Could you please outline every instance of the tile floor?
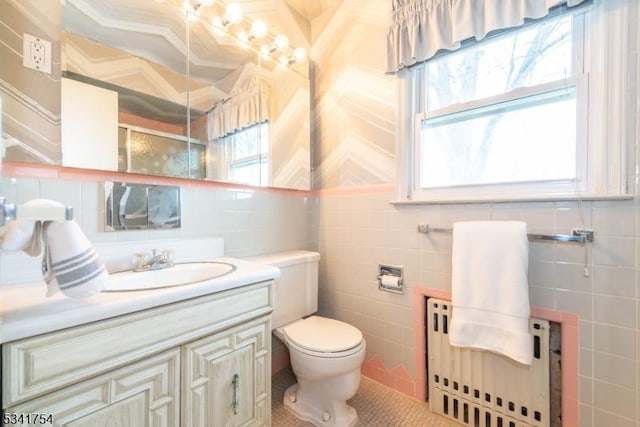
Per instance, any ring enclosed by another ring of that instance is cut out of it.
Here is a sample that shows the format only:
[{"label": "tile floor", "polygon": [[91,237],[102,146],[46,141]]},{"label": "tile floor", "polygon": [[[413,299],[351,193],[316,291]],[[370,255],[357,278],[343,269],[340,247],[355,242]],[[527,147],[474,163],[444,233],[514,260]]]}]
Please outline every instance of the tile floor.
[{"label": "tile floor", "polygon": [[[365,427],[459,427],[459,425],[431,412],[428,407],[428,403],[419,402],[383,385],[363,376],[358,392],[348,403],[357,410],[359,418],[356,426]],[[277,373],[272,379],[272,427],[294,427],[313,426],[312,424],[300,421],[287,411],[282,402],[284,392],[288,386],[295,383],[295,377],[289,368]]]}]

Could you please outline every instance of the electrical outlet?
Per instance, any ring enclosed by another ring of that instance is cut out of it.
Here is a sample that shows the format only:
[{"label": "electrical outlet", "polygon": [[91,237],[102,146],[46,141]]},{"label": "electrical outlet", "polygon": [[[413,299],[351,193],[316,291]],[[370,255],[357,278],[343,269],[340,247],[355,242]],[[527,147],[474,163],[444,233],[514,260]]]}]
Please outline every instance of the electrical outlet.
[{"label": "electrical outlet", "polygon": [[52,60],[52,46],[51,42],[25,33],[23,35],[23,66],[29,68],[51,74]]}]

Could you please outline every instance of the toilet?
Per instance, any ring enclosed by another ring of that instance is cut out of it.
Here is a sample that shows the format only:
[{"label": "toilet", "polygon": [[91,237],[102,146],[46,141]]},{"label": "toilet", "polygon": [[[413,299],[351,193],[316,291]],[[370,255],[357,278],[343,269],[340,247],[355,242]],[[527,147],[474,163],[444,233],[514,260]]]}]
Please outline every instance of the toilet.
[{"label": "toilet", "polygon": [[251,260],[280,267],[281,276],[274,282],[274,310],[272,314],[273,334],[286,345],[289,351],[292,369],[297,379],[297,383],[289,387],[284,394],[284,406],[298,418],[318,426],[346,427],[355,425],[357,421],[357,412],[345,402],[355,395],[360,383],[360,369],[365,357],[366,344],[362,334],[357,328],[344,322],[316,315],[318,304],[318,273],[319,253],[306,251],[290,251],[253,258]]}]

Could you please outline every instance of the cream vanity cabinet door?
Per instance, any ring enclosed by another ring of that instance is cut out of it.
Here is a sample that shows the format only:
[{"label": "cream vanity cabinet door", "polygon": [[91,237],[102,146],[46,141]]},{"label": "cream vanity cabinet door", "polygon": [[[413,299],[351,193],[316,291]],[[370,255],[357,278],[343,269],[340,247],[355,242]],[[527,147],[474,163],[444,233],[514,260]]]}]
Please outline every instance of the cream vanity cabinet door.
[{"label": "cream vanity cabinet door", "polygon": [[[40,413],[47,417],[51,414],[53,421],[53,426],[84,427],[179,426],[180,356],[180,349],[176,348],[93,378],[45,395],[6,409],[4,414],[29,414]],[[30,424],[26,423],[16,425],[40,425],[40,422]]]},{"label": "cream vanity cabinet door", "polygon": [[229,426],[270,426],[270,344],[270,318],[265,316],[255,320],[182,346],[183,372],[182,414],[183,426],[196,427]]}]

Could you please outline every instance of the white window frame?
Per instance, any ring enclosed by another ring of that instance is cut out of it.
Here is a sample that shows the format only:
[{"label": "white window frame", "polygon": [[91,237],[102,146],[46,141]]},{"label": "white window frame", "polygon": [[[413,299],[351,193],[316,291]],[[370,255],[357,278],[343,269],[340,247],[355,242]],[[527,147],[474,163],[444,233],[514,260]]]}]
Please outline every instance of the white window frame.
[{"label": "white window frame", "polygon": [[[263,152],[255,153],[251,155],[235,159],[231,153],[233,149],[232,142],[232,138],[239,133],[248,131],[255,127],[266,126],[267,135],[271,130],[269,121],[265,121],[250,125],[233,133],[224,136],[217,139],[216,143],[220,144],[221,162],[221,172],[224,180],[231,180],[231,172],[233,168],[249,165],[259,165],[260,172],[258,182],[245,182],[231,181],[249,185],[264,186],[269,185],[269,182],[263,182],[263,168],[268,168],[267,177],[271,176],[271,172],[270,168],[272,167],[270,159],[272,149],[270,139],[268,137],[268,146],[269,152]],[[261,141],[257,140],[259,150],[261,147]]]},{"label": "white window frame", "polygon": [[[627,170],[633,166],[627,164],[628,160],[635,159],[631,152],[634,145],[621,138],[625,132],[617,132],[612,124],[606,123],[603,114],[612,108],[620,112],[627,112],[631,102],[624,98],[622,90],[618,90],[618,95],[612,96],[607,91],[619,82],[610,79],[623,79],[619,86],[629,88],[632,83],[626,68],[628,59],[619,54],[611,61],[610,54],[604,62],[601,54],[594,53],[595,43],[611,42],[625,36],[630,36],[628,17],[616,16],[604,18],[605,14],[592,11],[597,6],[589,6],[566,11],[574,15],[574,39],[580,41],[574,50],[574,75],[570,78],[530,88],[523,88],[489,98],[446,107],[436,111],[425,112],[426,77],[423,64],[403,70],[399,74],[399,96],[397,144],[397,198],[393,203],[451,203],[588,199],[625,199],[633,197],[633,182],[628,178]],[[559,88],[564,85],[575,86],[577,103],[576,118],[576,180],[498,184],[485,184],[425,189],[418,188],[420,133],[421,123],[424,119],[463,111]],[[601,63],[595,74],[591,72],[593,64]],[[599,21],[594,25],[594,14]]]}]

